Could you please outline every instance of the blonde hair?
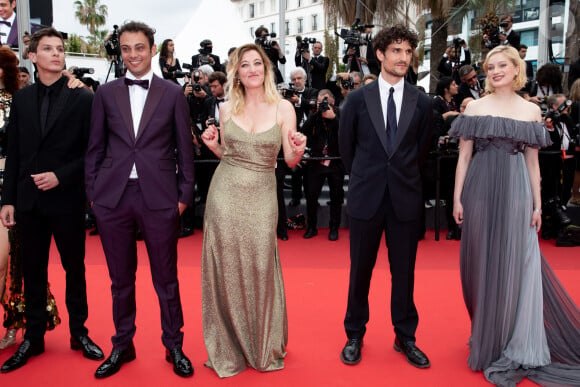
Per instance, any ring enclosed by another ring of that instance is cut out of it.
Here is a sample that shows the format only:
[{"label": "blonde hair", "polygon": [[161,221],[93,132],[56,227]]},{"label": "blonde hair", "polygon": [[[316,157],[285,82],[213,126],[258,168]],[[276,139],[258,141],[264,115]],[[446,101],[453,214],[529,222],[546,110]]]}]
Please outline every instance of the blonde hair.
[{"label": "blonde hair", "polygon": [[247,52],[251,51],[255,51],[259,54],[264,65],[264,80],[265,102],[274,104],[278,102],[281,98],[278,93],[274,79],[274,72],[270,60],[264,51],[260,46],[253,44],[246,44],[236,49],[231,55],[227,70],[227,83],[226,90],[228,90],[229,99],[231,102],[231,111],[232,115],[236,115],[242,112],[245,106],[245,88],[239,79],[238,72],[239,67],[242,56]]},{"label": "blonde hair", "polygon": [[[513,64],[519,71],[512,83],[512,87],[514,91],[522,89],[525,85],[527,81],[526,71],[526,66],[524,60],[520,58],[518,51],[513,47],[504,45],[500,45],[491,50],[487,55],[485,61],[483,65],[484,70],[487,75],[488,69],[488,64],[489,58],[496,54],[500,53],[506,56]],[[486,77],[485,86],[486,91],[494,93],[495,89],[489,81],[489,77]]]},{"label": "blonde hair", "polygon": [[574,101],[572,102],[579,101],[580,99],[580,78],[578,79],[576,79],[571,86],[570,91],[570,100]]}]

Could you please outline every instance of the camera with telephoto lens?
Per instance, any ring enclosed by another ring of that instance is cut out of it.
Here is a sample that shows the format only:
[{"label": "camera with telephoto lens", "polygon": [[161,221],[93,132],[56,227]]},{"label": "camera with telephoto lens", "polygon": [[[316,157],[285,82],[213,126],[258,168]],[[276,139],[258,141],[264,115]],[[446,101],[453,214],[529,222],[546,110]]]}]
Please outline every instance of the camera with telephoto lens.
[{"label": "camera with telephoto lens", "polygon": [[313,44],[317,42],[315,38],[301,37],[299,34],[296,38],[297,44],[297,48],[299,49],[300,53],[307,52],[309,51],[309,44]]},{"label": "camera with telephoto lens", "polygon": [[354,89],[354,81],[353,77],[349,77],[346,79],[340,78],[340,85],[343,89],[347,90],[351,90]]},{"label": "camera with telephoto lens", "polygon": [[199,65],[211,64],[210,59],[210,55],[212,52],[213,47],[212,42],[208,39],[204,39],[200,44],[201,48],[198,51],[200,55],[199,56]]},{"label": "camera with telephoto lens", "polygon": [[120,48],[118,30],[118,25],[114,25],[113,28],[114,28],[113,32],[108,39],[104,42],[104,46],[108,55],[111,56],[121,57],[121,53]]},{"label": "camera with telephoto lens", "polygon": [[556,109],[551,108],[551,107],[546,105],[546,109],[545,114],[543,109],[542,108],[542,112],[544,119],[551,119],[554,124],[558,123],[560,122],[560,118],[566,108],[567,108],[572,104],[572,100],[566,100],[560,104]]},{"label": "camera with telephoto lens", "polygon": [[200,82],[200,80],[203,76],[202,72],[198,69],[196,69],[191,72],[191,78],[190,82],[193,88],[193,91],[197,92],[201,92],[202,90],[202,86]]},{"label": "camera with telephoto lens", "polygon": [[453,44],[456,50],[460,48],[465,42],[462,38],[458,37],[454,39],[453,40]]},{"label": "camera with telephoto lens", "polygon": [[318,110],[321,114],[322,113],[331,109],[331,106],[328,99],[328,96],[325,96],[322,101],[318,104]]},{"label": "camera with telephoto lens", "polygon": [[73,67],[71,72],[74,75],[78,78],[80,79],[81,78],[86,74],[94,74],[94,68],[77,67]]},{"label": "camera with telephoto lens", "polygon": [[492,49],[500,45],[501,42],[499,36],[500,34],[499,27],[493,23],[487,23],[482,26],[483,35],[487,35],[487,37],[484,41],[485,47],[489,49]]},{"label": "camera with telephoto lens", "polygon": [[270,50],[274,49],[273,45],[277,42],[268,39],[268,37],[274,38],[276,37],[276,33],[271,33],[269,34],[264,34],[260,37],[255,39],[255,44],[260,46],[267,52]]},{"label": "camera with telephoto lens", "polygon": [[455,137],[444,136],[440,136],[437,143],[437,147],[440,152],[445,153],[450,153],[450,152],[458,150],[459,144],[459,138]]},{"label": "camera with telephoto lens", "polygon": [[499,27],[506,28],[508,27],[509,23],[505,21],[503,21],[499,23]]},{"label": "camera with telephoto lens", "polygon": [[342,38],[349,47],[357,47],[361,45],[367,45],[370,40],[370,35],[361,33],[367,28],[374,28],[374,25],[370,24],[360,24],[360,20],[358,17],[353,24],[350,29],[341,29],[340,34],[336,34],[341,38]]}]

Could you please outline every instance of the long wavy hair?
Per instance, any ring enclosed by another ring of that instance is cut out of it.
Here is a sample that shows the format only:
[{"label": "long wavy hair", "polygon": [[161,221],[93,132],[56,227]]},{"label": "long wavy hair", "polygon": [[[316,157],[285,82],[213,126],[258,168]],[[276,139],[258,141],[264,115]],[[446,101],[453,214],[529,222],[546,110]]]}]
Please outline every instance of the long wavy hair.
[{"label": "long wavy hair", "polygon": [[570,94],[569,96],[570,98],[573,102],[580,101],[580,78],[578,79],[576,79],[571,86],[570,90]]},{"label": "long wavy hair", "polygon": [[162,58],[167,59],[168,53],[168,44],[174,40],[170,39],[165,39],[162,44],[161,47],[159,56]]},{"label": "long wavy hair", "polygon": [[[488,64],[489,58],[496,54],[501,53],[506,56],[508,60],[512,62],[515,67],[520,69],[519,70],[518,74],[514,79],[512,83],[512,87],[514,91],[522,89],[525,85],[527,81],[526,70],[526,65],[524,60],[520,58],[518,51],[514,48],[510,46],[504,45],[500,45],[491,50],[487,55],[485,61],[483,65],[484,70],[487,75],[488,69]],[[490,83],[489,77],[486,77],[485,86],[486,91],[493,92],[496,90]]]},{"label": "long wavy hair", "polygon": [[275,81],[275,77],[270,60],[264,51],[260,46],[253,44],[246,44],[236,49],[230,57],[227,69],[227,87],[229,99],[232,107],[231,111],[232,115],[236,115],[242,112],[245,106],[245,88],[239,79],[238,72],[242,56],[247,52],[251,51],[255,51],[259,54],[264,65],[264,83],[265,101],[272,104],[277,103],[281,98],[277,91]]},{"label": "long wavy hair", "polygon": [[9,47],[4,46],[0,48],[0,67],[2,68],[3,72],[2,80],[4,84],[5,90],[12,95],[15,91],[19,89],[18,68],[18,60],[16,56]]}]

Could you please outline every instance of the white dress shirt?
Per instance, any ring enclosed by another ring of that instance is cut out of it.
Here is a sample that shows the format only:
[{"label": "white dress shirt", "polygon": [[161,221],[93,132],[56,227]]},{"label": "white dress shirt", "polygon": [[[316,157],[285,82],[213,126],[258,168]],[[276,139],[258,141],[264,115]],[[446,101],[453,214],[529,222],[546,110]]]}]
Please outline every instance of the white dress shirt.
[{"label": "white dress shirt", "polygon": [[11,31],[11,29],[14,24],[16,17],[16,13],[13,12],[11,16],[7,19],[0,18],[0,20],[8,22],[12,25],[8,26],[4,24],[0,24],[0,32],[4,35],[0,35],[0,43],[2,44],[6,44],[7,42],[8,37]]},{"label": "white dress shirt", "polygon": [[[135,137],[137,138],[139,126],[148,94],[149,89],[146,89],[138,85],[127,86],[129,89],[129,93],[131,112]],[[154,72],[150,69],[149,73],[138,79],[144,80],[148,80],[150,86]],[[132,179],[138,179],[138,174],[134,163],[129,178]],[[137,78],[129,71],[127,71],[126,78],[136,80]]]},{"label": "white dress shirt", "polygon": [[381,75],[379,75],[379,88],[381,103],[382,110],[386,131],[387,113],[387,107],[390,87],[394,87],[394,92],[393,96],[396,109],[397,124],[398,124],[400,115],[403,97],[404,87],[404,78],[401,78],[396,84],[392,85],[385,81]]}]

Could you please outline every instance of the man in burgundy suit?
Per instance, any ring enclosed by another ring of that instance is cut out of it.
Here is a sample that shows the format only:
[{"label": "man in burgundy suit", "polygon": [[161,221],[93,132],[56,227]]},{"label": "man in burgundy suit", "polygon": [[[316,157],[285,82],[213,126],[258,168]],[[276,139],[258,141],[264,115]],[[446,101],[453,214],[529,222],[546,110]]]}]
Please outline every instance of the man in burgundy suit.
[{"label": "man in burgundy suit", "polygon": [[120,48],[127,71],[126,76],[101,86],[95,95],[88,148],[85,161],[87,196],[93,207],[112,282],[113,316],[116,332],[112,338],[113,348],[111,354],[97,370],[94,376],[102,378],[114,375],[124,363],[135,360],[133,340],[136,328],[135,276],[137,265],[136,231],[141,230],[148,251],[153,283],[158,296],[161,311],[162,341],[166,349],[166,360],[173,363],[174,372],[180,376],[193,376],[193,366],[182,350],[183,336],[183,319],[177,275],[177,245],[179,216],[193,200],[193,148],[188,107],[180,86],[153,75],[151,61],[156,52],[153,30],[142,22],[127,22],[118,31]]}]

